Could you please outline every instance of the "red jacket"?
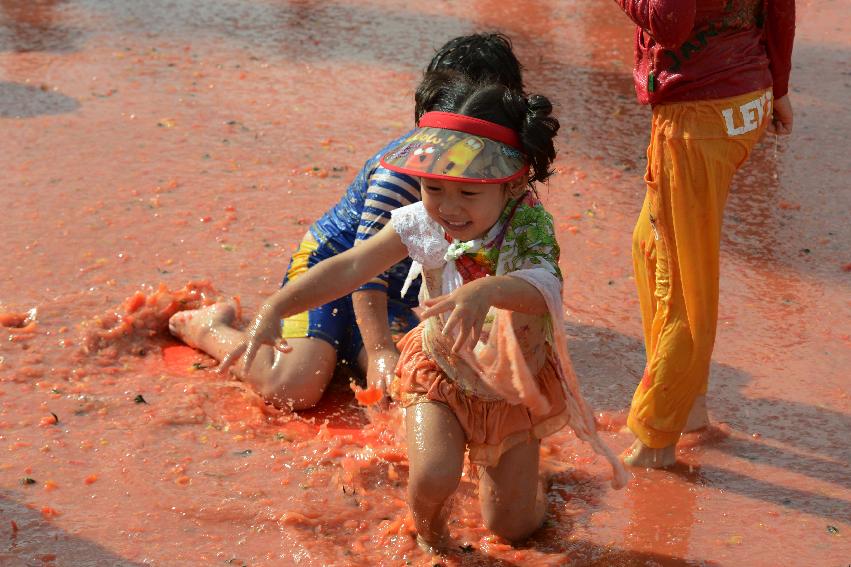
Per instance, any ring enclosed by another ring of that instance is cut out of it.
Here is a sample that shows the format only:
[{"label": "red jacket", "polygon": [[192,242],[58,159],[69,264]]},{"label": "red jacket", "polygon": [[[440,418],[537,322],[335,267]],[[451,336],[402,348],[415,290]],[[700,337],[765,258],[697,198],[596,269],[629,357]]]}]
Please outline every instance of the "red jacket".
[{"label": "red jacket", "polygon": [[787,94],[795,26],[795,0],[616,0],[621,8],[638,26],[636,30],[634,80],[639,102],[643,104],[725,98],[772,86],[775,99]]}]

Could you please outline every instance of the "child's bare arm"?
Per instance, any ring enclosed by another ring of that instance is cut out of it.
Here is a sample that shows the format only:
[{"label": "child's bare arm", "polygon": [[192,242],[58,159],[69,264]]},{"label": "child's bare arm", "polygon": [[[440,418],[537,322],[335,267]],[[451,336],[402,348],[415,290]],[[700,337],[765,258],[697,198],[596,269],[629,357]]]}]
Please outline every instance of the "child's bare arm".
[{"label": "child's bare arm", "polygon": [[638,26],[645,30],[663,47],[671,49],[678,47],[687,39],[693,29],[696,12],[696,0],[616,0],[620,7],[633,21]]},{"label": "child's bare arm", "polygon": [[391,225],[384,228],[374,237],[360,245],[319,263],[308,270],[305,274],[282,287],[266,301],[280,317],[286,317],[319,306],[346,295],[407,256],[407,250]]},{"label": "child's bare arm", "polygon": [[365,349],[370,350],[396,349],[388,321],[388,295],[385,291],[373,290],[357,290],[352,295],[352,300],[356,322],[360,329]]},{"label": "child's bare arm", "polygon": [[392,377],[398,358],[398,352],[395,346],[388,321],[388,299],[387,292],[378,290],[360,290],[352,293],[352,302],[357,324],[360,330],[363,341],[363,347],[367,356],[367,382],[369,386],[373,386],[385,390]]},{"label": "child's bare arm", "polygon": [[222,372],[243,353],[244,367],[248,368],[260,347],[265,344],[286,351],[286,344],[280,336],[280,319],[322,305],[351,292],[377,274],[381,273],[407,256],[407,250],[392,226],[388,225],[372,238],[362,244],[343,253],[318,263],[298,278],[289,282],[269,297],[264,303],[247,331],[247,338],[221,361]]},{"label": "child's bare arm", "polygon": [[457,328],[458,334],[452,350],[457,351],[470,339],[472,345],[478,342],[487,313],[491,306],[512,311],[537,315],[543,315],[548,313],[547,303],[540,291],[527,281],[507,275],[481,278],[464,285],[447,295],[428,300],[425,304],[428,308],[422,314],[423,319],[451,310],[443,330],[443,334],[452,334]]}]

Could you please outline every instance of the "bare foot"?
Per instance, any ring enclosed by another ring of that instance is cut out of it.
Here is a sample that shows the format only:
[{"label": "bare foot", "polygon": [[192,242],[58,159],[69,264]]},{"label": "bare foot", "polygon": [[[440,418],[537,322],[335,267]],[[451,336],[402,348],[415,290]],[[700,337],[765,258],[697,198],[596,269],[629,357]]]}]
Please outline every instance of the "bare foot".
[{"label": "bare foot", "polygon": [[676,463],[676,444],[661,448],[651,448],[644,445],[640,440],[636,439],[632,446],[622,454],[623,463],[629,466],[644,468],[666,468]]},{"label": "bare foot", "polygon": [[181,311],[173,315],[169,320],[169,329],[173,335],[194,348],[205,350],[203,342],[213,329],[222,326],[229,326],[236,318],[237,309],[233,303],[221,302],[200,309]]},{"label": "bare foot", "polygon": [[690,411],[687,422],[683,431],[685,433],[696,431],[707,428],[710,424],[707,408],[705,395],[700,395],[695,400]]},{"label": "bare foot", "polygon": [[679,449],[688,449],[703,445],[706,445],[722,441],[731,435],[731,430],[730,425],[723,423],[711,424],[706,427],[692,431],[682,436],[677,445]]},{"label": "bare foot", "polygon": [[626,427],[628,413],[628,409],[622,409],[624,410],[606,411],[598,412],[595,417],[596,427],[598,431],[611,432],[615,432],[620,431]]}]

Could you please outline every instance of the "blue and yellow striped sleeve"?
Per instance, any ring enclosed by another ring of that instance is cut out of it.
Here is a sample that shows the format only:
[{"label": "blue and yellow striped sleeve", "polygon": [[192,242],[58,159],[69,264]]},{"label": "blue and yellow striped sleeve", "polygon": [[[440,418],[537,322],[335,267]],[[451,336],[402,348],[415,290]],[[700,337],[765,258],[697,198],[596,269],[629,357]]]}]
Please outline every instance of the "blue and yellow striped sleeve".
[{"label": "blue and yellow striped sleeve", "polygon": [[[420,200],[420,190],[419,181],[415,178],[404,174],[396,173],[379,166],[373,171],[368,180],[367,190],[356,236],[355,245],[360,241],[365,240],[376,234],[386,225],[390,218],[392,210],[411,204]],[[388,274],[385,272],[359,288],[359,290],[375,289],[380,290],[387,290]]]}]

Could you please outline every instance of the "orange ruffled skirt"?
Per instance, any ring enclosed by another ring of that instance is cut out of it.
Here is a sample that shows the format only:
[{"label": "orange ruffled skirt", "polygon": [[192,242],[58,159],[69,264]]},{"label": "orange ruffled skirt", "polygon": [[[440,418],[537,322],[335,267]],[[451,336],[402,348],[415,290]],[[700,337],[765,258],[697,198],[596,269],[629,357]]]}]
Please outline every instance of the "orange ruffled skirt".
[{"label": "orange ruffled skirt", "polygon": [[534,415],[523,405],[513,405],[503,400],[485,400],[463,390],[460,385],[451,380],[439,366],[422,349],[423,323],[402,337],[398,344],[401,354],[395,372],[398,379],[394,385],[395,396],[406,408],[423,402],[435,402],[444,404],[452,410],[465,433],[471,463],[483,466],[495,466],[506,451],[519,444],[532,439],[541,439],[556,432],[568,423],[565,396],[557,360],[549,353],[544,365],[536,377],[542,393],[550,402],[550,411],[544,415]]}]

